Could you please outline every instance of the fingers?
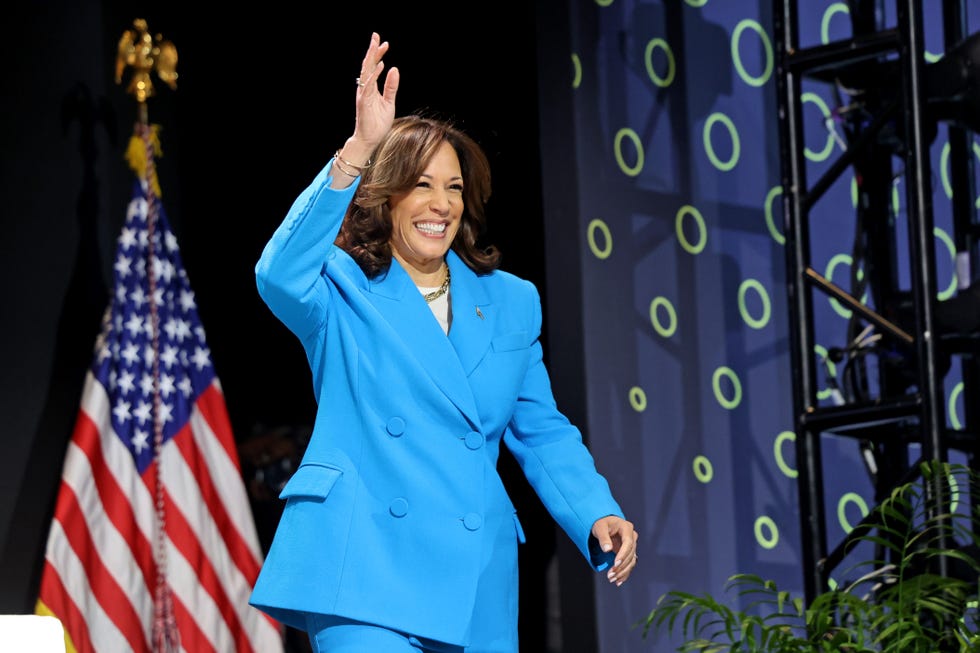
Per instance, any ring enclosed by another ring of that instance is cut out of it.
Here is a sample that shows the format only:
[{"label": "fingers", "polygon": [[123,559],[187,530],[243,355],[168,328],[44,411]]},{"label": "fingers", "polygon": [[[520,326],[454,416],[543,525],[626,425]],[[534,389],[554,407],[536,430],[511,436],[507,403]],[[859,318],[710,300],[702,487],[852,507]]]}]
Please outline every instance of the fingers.
[{"label": "fingers", "polygon": [[397,68],[392,67],[385,76],[383,88],[379,89],[380,76],[386,67],[383,58],[390,48],[389,43],[382,40],[377,32],[372,32],[370,42],[363,59],[356,81],[355,110],[355,127],[352,139],[365,144],[373,149],[390,129],[395,115],[395,98],[398,89],[400,77]]},{"label": "fingers", "polygon": [[596,537],[599,546],[602,551],[607,553],[613,550],[613,544],[607,527],[605,521],[601,520],[595,524],[592,530],[592,534]]},{"label": "fingers", "polygon": [[615,563],[612,569],[608,572],[607,577],[610,583],[614,583],[619,586],[626,582],[638,563],[638,556],[634,546],[631,555]]},{"label": "fingers", "polygon": [[618,586],[627,580],[637,564],[637,546],[638,536],[631,522],[616,517],[610,516],[597,521],[593,529],[593,533],[604,551],[616,551],[616,557],[613,565],[607,573],[608,580]]},{"label": "fingers", "polygon": [[[377,84],[381,74],[385,68],[383,58],[388,51],[390,46],[388,41],[381,42],[378,32],[372,32],[369,47],[362,61],[360,74],[357,78],[357,94],[359,98],[371,95],[377,90]],[[400,80],[400,74],[397,68],[393,67],[388,72],[385,78],[382,93],[384,100],[389,103],[394,103]]]},{"label": "fingers", "polygon": [[620,541],[620,545],[617,550],[616,562],[614,566],[628,560],[631,556],[635,557],[638,535],[630,522],[621,519],[616,526],[617,531],[614,536]]},{"label": "fingers", "polygon": [[395,100],[400,80],[400,73],[397,67],[394,67],[389,70],[385,80],[383,95],[386,100],[393,103]]},{"label": "fingers", "polygon": [[371,36],[370,44],[362,62],[360,73],[358,80],[359,93],[369,89],[376,89],[376,84],[380,74],[384,68],[383,58],[390,46],[389,42],[385,41],[381,43],[379,33],[373,32]]}]

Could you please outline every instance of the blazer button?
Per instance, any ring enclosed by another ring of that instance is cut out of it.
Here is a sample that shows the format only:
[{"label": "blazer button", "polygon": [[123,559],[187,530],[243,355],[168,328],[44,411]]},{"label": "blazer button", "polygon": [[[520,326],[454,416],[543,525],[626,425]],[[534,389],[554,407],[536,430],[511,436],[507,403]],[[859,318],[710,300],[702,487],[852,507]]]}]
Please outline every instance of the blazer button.
[{"label": "blazer button", "polygon": [[483,520],[480,514],[474,513],[468,513],[463,520],[464,526],[467,530],[476,531],[482,527]]},{"label": "blazer button", "polygon": [[397,518],[404,517],[408,511],[408,503],[406,499],[400,497],[393,500],[389,506],[389,510],[392,515]]},{"label": "blazer button", "polygon": [[485,441],[483,434],[475,431],[472,431],[467,433],[464,439],[466,447],[472,450],[476,450],[482,447]]},{"label": "blazer button", "polygon": [[405,427],[405,421],[399,417],[392,417],[387,421],[386,428],[387,432],[393,437],[399,437],[404,433]]}]

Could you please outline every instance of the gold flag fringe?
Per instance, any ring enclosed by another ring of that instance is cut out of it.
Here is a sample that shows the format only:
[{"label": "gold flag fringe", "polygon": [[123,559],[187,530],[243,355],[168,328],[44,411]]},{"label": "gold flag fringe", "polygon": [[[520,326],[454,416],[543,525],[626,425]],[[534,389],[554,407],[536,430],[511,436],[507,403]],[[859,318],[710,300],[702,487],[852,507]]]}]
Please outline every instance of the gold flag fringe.
[{"label": "gold flag fringe", "polygon": [[[129,141],[125,154],[125,158],[129,165],[140,179],[145,179],[147,175],[147,144],[139,133],[134,132]],[[160,125],[153,123],[150,127],[150,135],[149,142],[153,149],[153,157],[158,158],[162,156],[162,150],[159,137]],[[150,169],[150,177],[148,181],[151,186],[153,193],[156,197],[161,197],[162,193],[156,171],[155,166]]]}]

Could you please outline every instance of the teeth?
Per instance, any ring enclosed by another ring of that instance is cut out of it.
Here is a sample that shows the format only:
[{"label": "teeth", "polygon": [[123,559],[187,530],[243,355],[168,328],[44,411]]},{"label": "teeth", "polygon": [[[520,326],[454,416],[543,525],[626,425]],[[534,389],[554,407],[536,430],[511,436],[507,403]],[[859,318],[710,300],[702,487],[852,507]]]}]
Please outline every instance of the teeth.
[{"label": "teeth", "polygon": [[416,226],[417,229],[424,232],[434,234],[441,234],[446,230],[446,225],[441,223],[418,223]]}]

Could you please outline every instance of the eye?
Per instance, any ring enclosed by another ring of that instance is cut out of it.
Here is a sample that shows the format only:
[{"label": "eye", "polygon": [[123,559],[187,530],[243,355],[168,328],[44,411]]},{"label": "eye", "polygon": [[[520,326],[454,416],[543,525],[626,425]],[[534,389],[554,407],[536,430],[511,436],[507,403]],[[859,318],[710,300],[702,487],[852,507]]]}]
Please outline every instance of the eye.
[{"label": "eye", "polygon": [[416,187],[419,188],[430,188],[431,184],[427,180],[423,179],[417,182]]},{"label": "eye", "polygon": [[455,192],[462,193],[464,188],[463,184],[459,183],[454,184],[450,185],[449,189]]}]

